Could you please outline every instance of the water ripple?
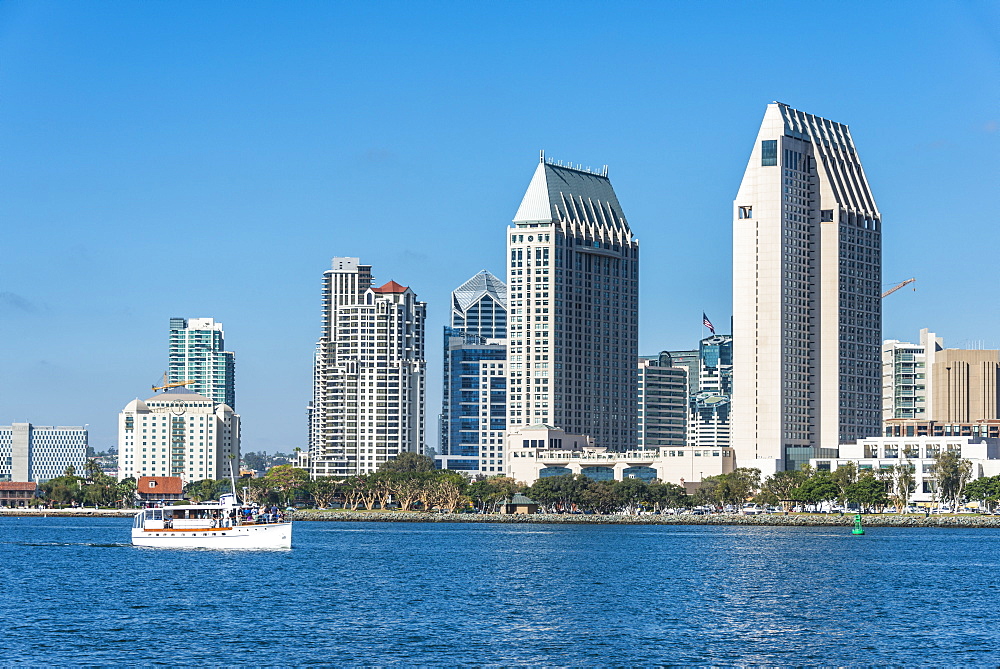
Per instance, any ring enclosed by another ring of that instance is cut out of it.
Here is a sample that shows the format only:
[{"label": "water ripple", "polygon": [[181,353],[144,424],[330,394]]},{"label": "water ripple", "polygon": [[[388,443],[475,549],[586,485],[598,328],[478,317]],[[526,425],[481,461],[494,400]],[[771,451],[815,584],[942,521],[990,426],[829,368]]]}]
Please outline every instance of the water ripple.
[{"label": "water ripple", "polygon": [[0,649],[5,664],[236,664],[575,665],[999,664],[1000,632],[992,621],[1000,583],[1000,531],[873,528],[862,538],[824,528],[564,526],[296,523],[295,547],[289,551],[138,550],[128,545],[129,519],[47,519],[21,521],[15,527],[0,521],[4,626]]}]

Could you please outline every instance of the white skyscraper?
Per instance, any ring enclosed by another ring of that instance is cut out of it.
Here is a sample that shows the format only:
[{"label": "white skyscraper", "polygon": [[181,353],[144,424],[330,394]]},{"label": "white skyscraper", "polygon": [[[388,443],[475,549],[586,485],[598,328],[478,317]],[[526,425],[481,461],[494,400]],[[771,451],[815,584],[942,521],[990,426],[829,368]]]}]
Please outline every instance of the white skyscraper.
[{"label": "white skyscraper", "polygon": [[778,469],[794,469],[823,450],[879,433],[881,401],[880,345],[881,329],[881,221],[848,127],[774,102],[767,109],[734,205],[733,223],[734,381],[733,446],[741,463],[754,459],[772,460]]},{"label": "white skyscraper", "polygon": [[333,268],[324,273],[322,334],[317,346],[314,371],[314,395],[309,410],[310,440],[310,465],[313,476],[364,474],[376,470],[379,464],[406,451],[423,453],[425,441],[425,373],[424,340],[426,303],[417,301],[414,291],[393,281],[376,288],[372,287],[371,266],[359,264],[358,258],[333,258]]},{"label": "white skyscraper", "polygon": [[535,424],[548,424],[572,433],[592,436],[598,446],[627,451],[636,445],[638,294],[638,241],[634,239],[604,168],[600,173],[546,162],[543,155],[507,235],[509,312],[508,431]]}]

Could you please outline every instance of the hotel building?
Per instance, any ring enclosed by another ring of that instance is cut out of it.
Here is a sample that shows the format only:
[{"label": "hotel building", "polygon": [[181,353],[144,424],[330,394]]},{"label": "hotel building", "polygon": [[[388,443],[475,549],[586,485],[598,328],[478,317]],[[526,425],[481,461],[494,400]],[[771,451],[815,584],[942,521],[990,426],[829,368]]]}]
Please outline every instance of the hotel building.
[{"label": "hotel building", "polygon": [[546,161],[543,154],[507,234],[509,309],[508,390],[508,430],[515,430],[528,425],[549,424],[575,434],[592,436],[598,445],[614,450],[632,450],[637,444],[637,396],[636,371],[638,328],[638,248],[604,168],[600,173]]},{"label": "hotel building", "polygon": [[118,430],[118,470],[120,479],[145,476],[178,477],[185,483],[207,479],[221,479],[230,477],[230,466],[238,469],[240,456],[240,417],[227,405],[181,387],[169,389],[145,400],[134,399],[119,413]]},{"label": "hotel building", "polygon": [[734,381],[733,445],[741,463],[760,467],[765,475],[771,470],[797,469],[811,458],[833,453],[839,444],[880,434],[881,358],[881,220],[848,126],[775,103],[768,105],[733,207],[733,331]]}]

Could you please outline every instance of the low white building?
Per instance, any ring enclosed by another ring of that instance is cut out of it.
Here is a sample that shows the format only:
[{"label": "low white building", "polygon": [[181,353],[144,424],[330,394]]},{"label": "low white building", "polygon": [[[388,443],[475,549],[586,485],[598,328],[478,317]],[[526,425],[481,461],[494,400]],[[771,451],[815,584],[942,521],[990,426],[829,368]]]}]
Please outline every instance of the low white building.
[{"label": "low white building", "polygon": [[63,475],[68,466],[74,467],[77,475],[82,475],[85,467],[88,442],[88,431],[86,427],[48,426],[37,426],[30,423],[13,423],[12,425],[0,426],[0,481],[27,482],[43,482]]},{"label": "low white building", "polygon": [[180,477],[186,483],[207,479],[229,478],[231,462],[234,471],[239,468],[240,450],[240,417],[229,406],[181,388],[173,388],[144,401],[136,399],[128,403],[119,415],[119,477],[164,476]]},{"label": "low white building", "polygon": [[928,503],[934,501],[935,478],[932,472],[936,456],[943,451],[958,451],[961,457],[972,462],[972,480],[987,476],[1000,475],[1000,439],[965,436],[944,437],[877,437],[862,439],[853,444],[842,444],[839,449],[839,456],[835,458],[813,458],[809,463],[816,469],[822,471],[832,471],[850,462],[857,463],[860,470],[888,471],[898,464],[909,464],[913,466],[917,486],[910,500],[916,503]]},{"label": "low white building", "polygon": [[735,465],[734,451],[728,448],[663,447],[623,452],[614,452],[594,445],[592,439],[585,436],[568,434],[563,430],[543,425],[533,425],[507,433],[507,475],[529,485],[540,478],[569,474],[582,474],[595,480],[623,480],[629,478],[638,478],[648,481],[655,479],[681,485],[699,483],[706,477],[732,472]]}]

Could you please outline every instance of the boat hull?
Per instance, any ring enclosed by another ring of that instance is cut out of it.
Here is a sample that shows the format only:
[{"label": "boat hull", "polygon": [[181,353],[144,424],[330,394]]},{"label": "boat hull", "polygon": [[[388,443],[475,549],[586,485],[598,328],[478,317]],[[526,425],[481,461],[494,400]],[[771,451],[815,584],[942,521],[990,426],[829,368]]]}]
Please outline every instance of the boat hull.
[{"label": "boat hull", "polygon": [[132,528],[132,543],[136,546],[163,548],[259,549],[291,549],[292,522],[239,525],[231,528],[165,529],[154,529]]}]

